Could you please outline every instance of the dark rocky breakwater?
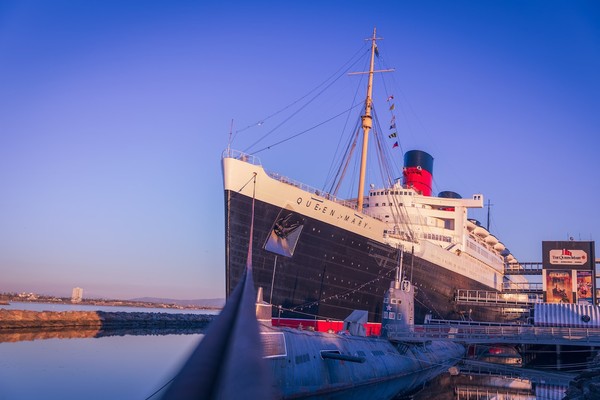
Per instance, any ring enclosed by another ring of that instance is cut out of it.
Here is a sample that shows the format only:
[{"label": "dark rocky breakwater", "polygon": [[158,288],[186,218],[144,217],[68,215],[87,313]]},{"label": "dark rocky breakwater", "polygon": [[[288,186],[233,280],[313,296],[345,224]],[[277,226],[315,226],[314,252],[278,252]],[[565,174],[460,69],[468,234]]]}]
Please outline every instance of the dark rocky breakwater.
[{"label": "dark rocky breakwater", "polygon": [[600,371],[590,371],[581,374],[569,384],[569,387],[566,392],[563,400],[595,400],[600,399]]},{"label": "dark rocky breakwater", "polygon": [[7,342],[48,338],[71,337],[94,337],[131,334],[137,335],[183,333],[201,333],[216,316],[211,315],[193,314],[134,312],[71,311],[58,312],[46,311],[39,312],[33,311],[0,309],[0,342]]},{"label": "dark rocky breakwater", "polygon": [[595,400],[600,399],[600,353],[596,352],[595,356],[590,361],[588,366],[589,370],[584,372],[579,375],[572,381],[571,381],[563,399],[564,400]]}]

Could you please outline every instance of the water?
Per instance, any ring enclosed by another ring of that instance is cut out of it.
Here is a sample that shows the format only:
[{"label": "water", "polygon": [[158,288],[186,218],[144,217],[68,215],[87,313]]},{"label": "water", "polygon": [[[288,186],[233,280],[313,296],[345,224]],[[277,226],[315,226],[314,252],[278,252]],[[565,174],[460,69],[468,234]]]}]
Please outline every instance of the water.
[{"label": "water", "polygon": [[[186,335],[144,336],[119,336],[78,339],[55,339],[0,343],[0,400],[25,399],[91,399],[147,399],[173,377],[187,357],[202,338],[202,334]],[[566,385],[546,385],[534,383],[523,377],[515,378],[486,374],[482,375],[464,372],[455,378],[445,374],[428,383],[423,390],[409,398],[417,400],[437,399],[454,399],[457,390],[466,398],[489,399],[500,394],[509,398],[538,399],[562,399]]]},{"label": "water", "polygon": [[426,384],[418,393],[403,397],[399,397],[394,400],[428,400],[432,399],[443,400],[453,400],[457,399],[470,400],[562,400],[568,385],[563,382],[556,384],[549,382],[541,382],[522,377],[516,377],[508,375],[500,375],[480,374],[467,371],[463,371],[459,376],[452,376],[447,373],[442,374]]},{"label": "water", "polygon": [[[0,400],[25,399],[59,399],[63,400],[76,399],[146,399],[173,377],[204,335],[200,333],[192,334],[97,336],[97,331],[75,330],[41,331],[0,335]],[[220,310],[202,310],[124,307],[35,303],[13,303],[0,307],[6,309],[40,311],[93,311],[122,312],[162,312],[171,313],[218,314]]]},{"label": "water", "polygon": [[[86,332],[82,329],[73,331],[30,332],[12,337],[6,334],[0,335],[0,400],[28,399],[59,399],[64,400],[97,399],[158,400],[160,396],[150,396],[172,379],[192,351],[202,339],[203,333],[158,335],[139,335],[99,336],[94,333],[86,337]],[[460,375],[454,377],[444,374],[425,385],[424,389],[410,398],[417,400],[435,398],[453,400],[458,392],[463,398],[484,399],[498,398],[561,399],[567,384],[554,378],[540,381],[538,377],[516,376],[512,378],[508,375],[496,376],[488,374],[463,370]],[[175,310],[117,307],[103,307],[63,304],[15,303],[1,308],[61,311],[84,310],[151,312],[208,313],[202,310]],[[215,314],[220,311],[210,311]]]},{"label": "water", "polygon": [[55,339],[0,343],[0,400],[25,399],[99,400],[112,399],[146,399],[175,375],[189,354],[202,338],[202,334],[191,335],[139,336],[116,336],[96,338]]},{"label": "water", "polygon": [[[0,344],[0,400],[25,399],[72,400],[79,399],[143,400],[148,398],[176,375],[180,367],[202,338],[202,334],[185,335],[111,336],[110,337],[32,340]],[[497,398],[507,398],[561,400],[567,384],[558,384],[551,378],[549,386],[522,376],[512,378],[508,375],[497,376],[487,373],[475,373],[464,370],[457,376],[442,375],[425,385],[424,389],[415,395],[400,399],[426,400],[434,398],[453,400],[458,390],[461,394],[460,398],[486,400]],[[151,400],[159,399],[158,395]]]}]

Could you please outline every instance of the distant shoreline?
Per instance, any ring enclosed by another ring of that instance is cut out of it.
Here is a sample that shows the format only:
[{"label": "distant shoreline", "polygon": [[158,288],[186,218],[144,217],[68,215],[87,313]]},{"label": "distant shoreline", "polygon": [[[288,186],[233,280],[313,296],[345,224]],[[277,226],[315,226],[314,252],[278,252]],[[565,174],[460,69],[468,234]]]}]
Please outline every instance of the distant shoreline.
[{"label": "distant shoreline", "polygon": [[192,304],[180,304],[172,302],[125,300],[105,299],[84,299],[78,302],[72,302],[70,298],[64,298],[31,294],[30,297],[22,297],[22,295],[9,295],[5,294],[0,296],[0,305],[9,305],[12,303],[41,303],[54,304],[77,305],[99,306],[126,307],[167,309],[190,310],[221,310],[222,306],[215,306]]}]

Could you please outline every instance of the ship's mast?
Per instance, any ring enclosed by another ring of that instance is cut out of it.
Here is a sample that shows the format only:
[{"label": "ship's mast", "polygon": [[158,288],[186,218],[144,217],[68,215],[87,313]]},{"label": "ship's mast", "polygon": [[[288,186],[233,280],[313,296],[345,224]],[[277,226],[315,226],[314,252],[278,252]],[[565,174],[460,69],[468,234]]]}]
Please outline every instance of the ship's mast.
[{"label": "ship's mast", "polygon": [[357,202],[357,210],[362,213],[364,198],[364,190],[366,169],[369,131],[372,127],[372,119],[371,115],[372,105],[372,89],[374,70],[374,62],[377,45],[376,44],[377,37],[376,36],[376,28],[374,28],[371,40],[371,49],[370,68],[369,70],[367,92],[365,104],[365,112],[362,117],[363,139],[361,158],[361,163],[359,180]]},{"label": "ship's mast", "polygon": [[376,37],[376,28],[374,28],[372,38],[366,40],[371,40],[371,48],[370,67],[369,72],[358,72],[350,73],[349,75],[363,74],[368,73],[368,79],[367,94],[365,104],[365,111],[362,117],[363,139],[361,158],[361,162],[357,202],[357,210],[361,213],[363,209],[365,179],[366,171],[368,140],[368,136],[372,126],[372,120],[371,113],[373,106],[372,97],[373,77],[375,72],[391,72],[395,69],[374,70],[375,57],[378,53],[376,41],[382,39]]}]

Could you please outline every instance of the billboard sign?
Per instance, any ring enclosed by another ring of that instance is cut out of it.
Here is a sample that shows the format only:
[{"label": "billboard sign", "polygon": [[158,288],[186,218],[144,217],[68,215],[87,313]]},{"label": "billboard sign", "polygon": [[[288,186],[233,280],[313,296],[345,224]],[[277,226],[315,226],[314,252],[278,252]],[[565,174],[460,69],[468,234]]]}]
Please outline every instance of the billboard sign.
[{"label": "billboard sign", "polygon": [[591,271],[577,271],[577,293],[576,291],[577,299],[577,303],[582,304],[593,304],[593,292],[592,275]]},{"label": "billboard sign", "polygon": [[547,303],[575,303],[594,304],[595,280],[595,243],[591,241],[570,241],[542,241],[543,266],[543,287]]},{"label": "billboard sign", "polygon": [[545,276],[546,298],[546,302],[551,303],[573,303],[573,295],[572,274],[570,270],[553,270],[546,272]]},{"label": "billboard sign", "polygon": [[569,269],[593,271],[595,258],[593,241],[542,241],[543,269]]}]

